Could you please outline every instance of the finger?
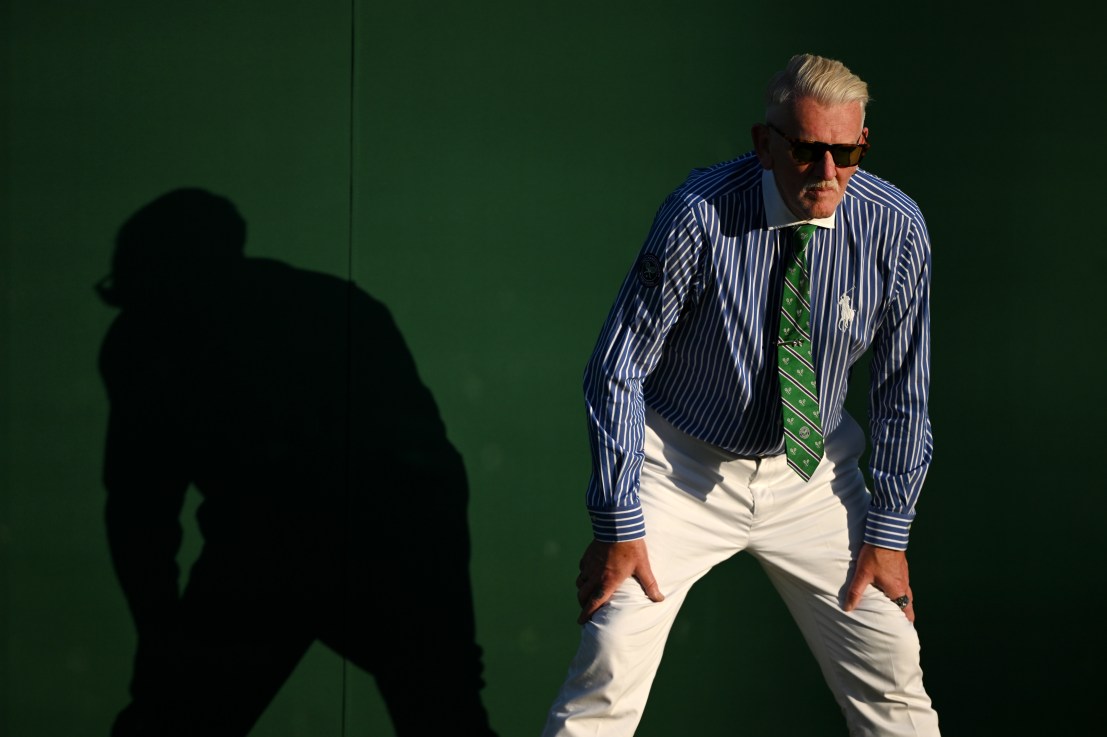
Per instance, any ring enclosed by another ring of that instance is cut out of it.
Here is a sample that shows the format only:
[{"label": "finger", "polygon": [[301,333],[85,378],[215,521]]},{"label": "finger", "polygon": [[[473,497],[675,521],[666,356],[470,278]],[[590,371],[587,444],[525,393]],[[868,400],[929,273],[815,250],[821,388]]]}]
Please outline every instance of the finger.
[{"label": "finger", "polygon": [[612,592],[607,592],[602,587],[598,587],[592,591],[591,596],[584,595],[583,592],[578,593],[578,600],[582,608],[581,613],[578,618],[578,624],[582,625],[589,621],[593,614],[606,603],[611,598]]},{"label": "finger", "polygon": [[902,610],[910,622],[915,623],[914,597],[912,589],[908,585],[907,592],[909,602],[907,606],[902,608]]},{"label": "finger", "polygon": [[890,600],[900,608],[900,609],[912,624],[915,618],[913,593],[908,585],[905,593],[898,596],[888,595]]},{"label": "finger", "polygon": [[583,611],[591,608],[593,612],[598,606],[592,607],[592,603],[597,600],[601,601],[601,604],[607,601],[613,594],[615,588],[606,577],[600,576],[594,578],[582,574],[580,583],[577,588],[577,600]]},{"label": "finger", "polygon": [[582,560],[580,572],[575,581],[578,592],[582,589],[587,589],[589,593],[594,589],[603,585],[604,571],[602,567],[589,566],[586,561]]}]

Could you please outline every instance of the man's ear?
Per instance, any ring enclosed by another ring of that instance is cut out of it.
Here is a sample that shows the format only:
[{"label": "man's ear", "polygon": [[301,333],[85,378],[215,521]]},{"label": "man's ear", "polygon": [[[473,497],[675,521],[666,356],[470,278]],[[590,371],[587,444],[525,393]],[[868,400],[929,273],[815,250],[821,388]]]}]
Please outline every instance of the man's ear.
[{"label": "man's ear", "polygon": [[751,134],[754,150],[763,168],[769,170],[773,169],[773,159],[770,149],[770,144],[771,130],[765,124],[757,123],[751,127]]}]

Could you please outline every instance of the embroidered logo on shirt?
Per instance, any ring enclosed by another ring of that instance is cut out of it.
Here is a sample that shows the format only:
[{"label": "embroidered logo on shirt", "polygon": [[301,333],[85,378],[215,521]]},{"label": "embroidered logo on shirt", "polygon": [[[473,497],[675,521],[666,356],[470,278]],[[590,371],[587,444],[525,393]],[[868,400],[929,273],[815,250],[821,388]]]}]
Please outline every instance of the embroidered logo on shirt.
[{"label": "embroidered logo on shirt", "polygon": [[839,314],[838,327],[840,331],[846,331],[851,324],[855,315],[855,311],[852,306],[851,299],[848,292],[841,295],[838,301]]},{"label": "embroidered logo on shirt", "polygon": [[653,254],[646,253],[640,257],[637,268],[637,273],[639,281],[646,287],[653,288],[660,284],[662,277],[662,268],[660,260]]}]

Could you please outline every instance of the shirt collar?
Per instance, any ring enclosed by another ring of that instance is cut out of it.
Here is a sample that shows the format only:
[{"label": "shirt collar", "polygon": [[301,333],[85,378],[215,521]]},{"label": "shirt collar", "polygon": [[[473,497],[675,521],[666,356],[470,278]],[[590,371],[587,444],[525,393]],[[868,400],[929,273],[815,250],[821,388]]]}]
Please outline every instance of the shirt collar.
[{"label": "shirt collar", "polygon": [[772,170],[762,168],[762,191],[767,227],[770,231],[805,223],[810,223],[823,228],[834,229],[836,212],[825,218],[816,218],[808,220],[798,219],[785,203],[779,192]]}]

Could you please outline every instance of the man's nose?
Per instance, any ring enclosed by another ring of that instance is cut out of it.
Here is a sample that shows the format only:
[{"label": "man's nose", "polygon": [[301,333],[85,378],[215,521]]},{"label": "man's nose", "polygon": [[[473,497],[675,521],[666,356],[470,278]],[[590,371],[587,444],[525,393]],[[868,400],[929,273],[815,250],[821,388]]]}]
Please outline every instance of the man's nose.
[{"label": "man's nose", "polygon": [[820,164],[822,177],[825,180],[835,179],[837,169],[830,151],[825,151]]}]

